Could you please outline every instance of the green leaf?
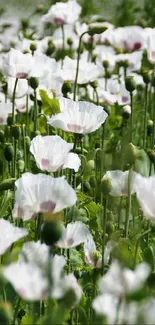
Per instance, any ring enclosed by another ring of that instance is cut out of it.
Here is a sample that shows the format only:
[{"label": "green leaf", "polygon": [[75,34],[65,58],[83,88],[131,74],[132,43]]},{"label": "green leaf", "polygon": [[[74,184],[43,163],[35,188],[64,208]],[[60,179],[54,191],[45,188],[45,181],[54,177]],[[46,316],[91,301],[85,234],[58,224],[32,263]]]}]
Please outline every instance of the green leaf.
[{"label": "green leaf", "polygon": [[5,216],[7,209],[10,203],[11,197],[12,199],[12,195],[11,191],[7,190],[9,191],[6,191],[3,197],[1,204],[0,212],[0,216],[1,218]]},{"label": "green leaf", "polygon": [[72,249],[71,248],[70,255],[70,262],[73,267],[78,267],[76,268],[83,266],[83,261],[81,257],[80,252],[76,251],[78,250]]},{"label": "green leaf", "polygon": [[60,108],[58,100],[55,98],[50,98],[45,90],[40,89],[39,92],[42,102],[44,114],[51,116],[54,114],[56,114],[60,113]]}]

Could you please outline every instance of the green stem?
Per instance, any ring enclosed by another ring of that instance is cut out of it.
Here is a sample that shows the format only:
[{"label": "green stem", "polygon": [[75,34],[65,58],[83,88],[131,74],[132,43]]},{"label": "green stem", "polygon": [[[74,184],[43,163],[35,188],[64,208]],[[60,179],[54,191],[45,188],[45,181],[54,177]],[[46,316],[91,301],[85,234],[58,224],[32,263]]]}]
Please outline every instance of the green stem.
[{"label": "green stem", "polygon": [[29,106],[28,102],[29,98],[27,94],[26,96],[26,131],[28,135],[29,131],[29,116],[28,107],[29,109],[28,104]]},{"label": "green stem", "polygon": [[138,237],[136,244],[135,252],[134,256],[133,269],[136,265],[136,261],[137,255],[139,244],[140,239],[147,234],[149,234],[151,230],[152,229],[149,229],[140,235]]},{"label": "green stem", "polygon": [[130,123],[130,141],[132,144],[132,140],[133,126],[133,95],[131,91],[130,96],[130,102],[131,108]]},{"label": "green stem", "polygon": [[[104,274],[104,256],[105,244],[106,234],[106,230],[107,214],[107,208],[108,200],[108,196],[106,196],[104,200],[104,207],[103,222],[103,228],[102,243],[102,274]],[[102,200],[103,202],[103,199]]]},{"label": "green stem", "polygon": [[12,103],[12,124],[16,123],[15,122],[15,97],[16,91],[18,80],[18,78],[16,78],[13,92]]},{"label": "green stem", "polygon": [[144,130],[143,135],[143,147],[144,149],[146,148],[146,144],[147,128],[147,124],[146,126],[147,122],[147,110],[148,94],[148,84],[146,84],[145,89],[145,106],[144,110],[145,108],[144,121],[144,127],[143,132]]},{"label": "green stem", "polygon": [[17,152],[17,148],[18,140],[14,139],[13,143],[14,147],[14,151],[13,164],[13,177],[16,178],[16,162]]},{"label": "green stem", "polygon": [[65,37],[64,26],[62,23],[61,28],[62,34],[62,38],[63,44],[62,42],[63,47],[62,48],[64,52],[65,50]]},{"label": "green stem", "polygon": [[127,239],[128,233],[129,223],[129,219],[131,211],[131,183],[132,171],[132,167],[130,167],[128,175],[128,193],[127,202],[126,213],[125,228],[125,236]]},{"label": "green stem", "polygon": [[16,305],[13,319],[12,325],[15,325],[18,312],[21,301],[21,298],[19,297]]},{"label": "green stem", "polygon": [[77,82],[78,80],[79,67],[80,59],[81,49],[82,37],[87,33],[89,32],[87,31],[83,33],[82,33],[79,39],[78,54],[77,60],[76,73],[74,85],[74,94],[73,99],[75,102],[76,98]]},{"label": "green stem", "polygon": [[27,165],[27,153],[26,149],[25,134],[25,126],[23,123],[22,128],[23,141],[24,155],[25,169],[26,171]]},{"label": "green stem", "polygon": [[38,129],[38,120],[37,122],[38,110],[37,99],[36,88],[34,91],[34,131],[37,131]]}]

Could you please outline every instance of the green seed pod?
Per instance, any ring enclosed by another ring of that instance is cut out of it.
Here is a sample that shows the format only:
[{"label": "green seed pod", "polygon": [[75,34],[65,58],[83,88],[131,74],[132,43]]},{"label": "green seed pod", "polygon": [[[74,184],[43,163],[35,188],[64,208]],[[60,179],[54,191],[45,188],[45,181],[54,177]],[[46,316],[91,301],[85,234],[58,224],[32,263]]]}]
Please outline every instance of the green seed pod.
[{"label": "green seed pod", "polygon": [[7,120],[7,125],[10,126],[11,126],[13,121],[12,116],[12,114],[9,114]]},{"label": "green seed pod", "polygon": [[7,302],[2,302],[1,300],[0,305],[0,324],[3,325],[10,325],[13,317],[13,312],[11,304]]},{"label": "green seed pod", "polygon": [[12,144],[8,143],[6,143],[4,147],[4,156],[7,161],[10,162],[12,161],[14,154],[14,150]]},{"label": "green seed pod", "polygon": [[151,136],[150,135],[154,132],[153,131],[154,124],[152,120],[148,120],[147,123],[147,135]]},{"label": "green seed pod", "polygon": [[11,133],[13,137],[17,140],[20,138],[21,132],[21,128],[19,124],[14,124],[16,125],[12,125],[11,128]]},{"label": "green seed pod", "polygon": [[7,179],[1,182],[0,185],[0,191],[6,191],[4,190],[14,189],[14,185],[16,180],[15,178],[9,178],[11,179]]},{"label": "green seed pod", "polygon": [[71,85],[70,81],[64,81],[63,86],[62,84],[62,89],[61,89],[64,96],[68,95],[67,94],[67,93],[71,93],[72,89],[72,85]]},{"label": "green seed pod", "polygon": [[112,188],[111,179],[107,177],[103,178],[105,177],[102,178],[101,187],[102,193],[106,196],[111,192]]},{"label": "green seed pod", "polygon": [[34,52],[37,50],[37,43],[34,42],[30,44],[30,49],[33,53]]},{"label": "green seed pod", "polygon": [[0,142],[3,143],[4,141],[4,131],[2,130],[0,130]]},{"label": "green seed pod", "polygon": [[31,77],[29,80],[29,82],[28,82],[31,88],[35,90],[38,88],[39,83],[39,79],[35,77]]},{"label": "green seed pod", "polygon": [[83,188],[85,192],[87,192],[91,190],[91,187],[88,181],[84,181],[83,184]]},{"label": "green seed pod", "polygon": [[51,222],[47,222],[42,224],[41,231],[41,237],[45,244],[49,246],[51,246],[57,242],[60,238],[62,233],[62,227],[60,222],[52,220]]},{"label": "green seed pod", "polygon": [[23,160],[19,159],[17,162],[17,166],[20,172],[23,172],[25,167],[25,162]]},{"label": "green seed pod", "polygon": [[125,84],[127,91],[129,91],[131,94],[136,88],[136,84],[133,76],[127,76],[125,79]]},{"label": "green seed pod", "polygon": [[97,182],[95,176],[90,176],[89,181],[89,185],[90,183],[91,188],[95,189],[97,185]]}]

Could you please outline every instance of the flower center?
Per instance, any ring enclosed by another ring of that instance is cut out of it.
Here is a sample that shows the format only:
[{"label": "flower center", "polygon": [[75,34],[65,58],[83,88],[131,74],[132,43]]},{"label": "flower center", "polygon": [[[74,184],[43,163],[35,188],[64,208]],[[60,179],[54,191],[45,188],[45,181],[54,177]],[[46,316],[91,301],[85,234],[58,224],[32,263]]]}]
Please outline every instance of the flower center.
[{"label": "flower center", "polygon": [[51,201],[45,201],[41,203],[40,206],[40,210],[43,212],[53,212],[55,208],[56,204],[55,202]]},{"label": "flower center", "polygon": [[82,128],[80,125],[72,124],[67,124],[67,126],[70,131],[78,133],[81,132]]},{"label": "flower center", "polygon": [[16,74],[16,78],[21,79],[26,79],[28,75],[29,74],[22,72],[20,72]]}]

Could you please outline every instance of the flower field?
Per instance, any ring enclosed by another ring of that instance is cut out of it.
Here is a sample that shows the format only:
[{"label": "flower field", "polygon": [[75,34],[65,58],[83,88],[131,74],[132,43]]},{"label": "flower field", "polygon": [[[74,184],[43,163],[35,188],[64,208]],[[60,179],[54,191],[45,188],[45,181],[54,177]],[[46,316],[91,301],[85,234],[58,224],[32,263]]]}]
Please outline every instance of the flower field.
[{"label": "flower field", "polygon": [[155,14],[153,1],[145,1],[142,7],[130,0],[115,4],[116,18],[114,14],[107,21],[104,17],[107,7],[106,1],[98,1],[98,9],[91,0],[91,5],[77,0],[69,0],[65,2],[53,1],[52,5],[34,5],[27,18],[6,18],[7,14],[1,8],[0,35],[0,325],[141,325],[155,324],[155,31],[154,24]]}]

